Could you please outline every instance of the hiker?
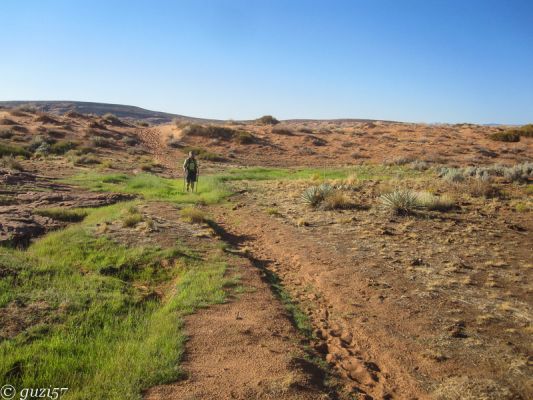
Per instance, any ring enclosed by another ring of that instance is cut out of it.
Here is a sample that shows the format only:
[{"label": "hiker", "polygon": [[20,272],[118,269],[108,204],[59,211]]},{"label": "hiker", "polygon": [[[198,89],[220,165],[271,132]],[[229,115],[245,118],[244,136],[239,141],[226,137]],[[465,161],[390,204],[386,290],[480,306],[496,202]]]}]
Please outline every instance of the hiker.
[{"label": "hiker", "polygon": [[194,191],[194,187],[196,182],[197,182],[197,178],[199,170],[197,159],[195,157],[194,151],[190,151],[188,157],[183,164],[183,168],[186,179],[186,187],[187,193],[191,188],[191,191]]}]

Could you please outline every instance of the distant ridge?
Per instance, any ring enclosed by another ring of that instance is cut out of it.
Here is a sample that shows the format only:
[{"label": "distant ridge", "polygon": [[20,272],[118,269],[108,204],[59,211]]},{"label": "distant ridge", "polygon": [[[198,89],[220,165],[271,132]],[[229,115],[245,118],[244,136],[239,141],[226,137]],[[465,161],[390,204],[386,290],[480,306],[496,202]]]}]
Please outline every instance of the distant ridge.
[{"label": "distant ridge", "polygon": [[0,106],[11,107],[26,105],[34,107],[38,110],[60,115],[72,110],[84,114],[90,114],[103,115],[107,113],[111,113],[122,119],[140,120],[156,124],[169,123],[176,119],[180,120],[204,123],[210,122],[212,123],[224,121],[218,120],[204,119],[163,112],[149,110],[134,106],[115,104],[91,102],[69,101],[35,101],[27,100],[25,101],[0,101]]}]

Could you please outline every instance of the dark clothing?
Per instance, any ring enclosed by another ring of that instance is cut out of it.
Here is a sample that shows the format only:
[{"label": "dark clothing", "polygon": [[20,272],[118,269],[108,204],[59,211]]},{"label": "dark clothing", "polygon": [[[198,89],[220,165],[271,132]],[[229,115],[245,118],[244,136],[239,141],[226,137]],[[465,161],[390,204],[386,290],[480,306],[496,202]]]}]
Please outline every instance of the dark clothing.
[{"label": "dark clothing", "polygon": [[188,184],[193,184],[197,181],[198,169],[198,163],[196,159],[192,157],[188,157],[185,161],[183,166],[186,176],[186,180]]},{"label": "dark clothing", "polygon": [[186,175],[186,180],[188,184],[196,182],[197,178],[197,172],[195,171],[187,170]]}]

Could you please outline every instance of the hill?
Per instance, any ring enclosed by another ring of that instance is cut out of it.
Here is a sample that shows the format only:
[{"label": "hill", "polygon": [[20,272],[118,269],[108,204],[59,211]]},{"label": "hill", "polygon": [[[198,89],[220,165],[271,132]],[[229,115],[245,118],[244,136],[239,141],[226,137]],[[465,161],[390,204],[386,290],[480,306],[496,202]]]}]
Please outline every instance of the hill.
[{"label": "hill", "polygon": [[68,101],[0,101],[0,106],[8,107],[29,106],[41,111],[58,115],[62,115],[70,111],[74,111],[84,114],[93,114],[101,116],[110,112],[120,118],[134,120],[140,120],[154,124],[169,123],[176,119],[185,121],[204,122],[220,122],[220,121],[190,117],[176,114],[149,110],[134,106],[115,104],[90,102]]}]

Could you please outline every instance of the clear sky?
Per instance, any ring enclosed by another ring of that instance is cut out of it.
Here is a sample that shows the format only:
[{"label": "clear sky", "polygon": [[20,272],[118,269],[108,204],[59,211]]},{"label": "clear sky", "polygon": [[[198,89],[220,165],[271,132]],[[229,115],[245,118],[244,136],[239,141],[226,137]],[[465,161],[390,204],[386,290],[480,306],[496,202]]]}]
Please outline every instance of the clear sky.
[{"label": "clear sky", "polygon": [[119,103],[198,117],[245,119],[271,114],[279,118],[371,118],[421,122],[533,123],[533,0],[324,0],[320,1],[262,0],[196,0],[170,1],[126,0],[2,0],[0,6],[0,33],[2,38],[0,64],[0,100],[73,100]]}]

